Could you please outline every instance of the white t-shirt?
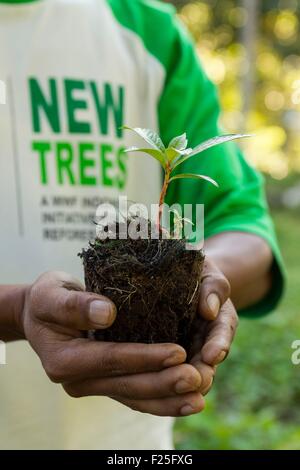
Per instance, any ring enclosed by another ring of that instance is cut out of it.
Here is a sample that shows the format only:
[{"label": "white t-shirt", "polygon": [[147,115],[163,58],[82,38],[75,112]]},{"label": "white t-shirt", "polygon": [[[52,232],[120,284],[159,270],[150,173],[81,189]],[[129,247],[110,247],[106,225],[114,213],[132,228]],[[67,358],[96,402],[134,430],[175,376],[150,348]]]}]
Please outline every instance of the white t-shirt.
[{"label": "white t-shirt", "polygon": [[[121,194],[126,194],[130,200],[146,203],[157,203],[161,177],[158,163],[146,156],[125,156],[121,149],[137,143],[133,134],[120,132],[121,124],[158,129],[166,145],[175,136],[187,131],[190,147],[221,133],[218,123],[219,106],[215,88],[206,76],[187,33],[175,19],[174,11],[166,3],[149,0],[0,0],[0,126],[0,215],[1,229],[0,258],[0,283],[29,283],[45,270],[60,269],[82,278],[82,266],[77,254],[95,234],[92,221],[98,198],[114,200]],[[0,367],[0,448],[117,449],[169,449],[172,445],[172,419],[155,417],[134,412],[106,398],[71,399],[62,390],[47,379],[37,357],[25,342],[8,345],[6,366]],[[184,204],[205,203],[205,237],[225,231],[245,231],[263,237],[270,245],[275,255],[273,288],[264,300],[243,313],[256,316],[274,309],[281,295],[284,281],[280,271],[282,264],[272,224],[263,195],[262,179],[247,163],[235,145],[227,144],[221,147],[215,147],[181,166],[183,173],[207,174],[220,183],[219,189],[191,180],[176,180],[168,189],[168,201]],[[3,81],[6,85],[6,104],[2,104],[5,96]]]},{"label": "white t-shirt", "polygon": [[[46,270],[59,269],[83,278],[82,266],[77,254],[94,234],[93,215],[98,197],[114,199],[123,192],[132,200],[148,203],[157,202],[160,181],[159,164],[148,157],[125,157],[121,148],[137,143],[129,133],[122,133],[118,128],[123,124],[157,129],[157,103],[164,84],[165,72],[160,62],[147,51],[140,37],[120,23],[106,0],[41,0],[22,3],[0,3],[0,79],[6,83],[6,104],[0,104],[0,209],[1,231],[0,256],[0,283],[29,283]],[[169,449],[172,445],[171,434],[172,420],[136,413],[105,397],[95,397],[76,400],[68,397],[59,385],[52,384],[46,376],[38,358],[25,341],[8,345],[6,366],[0,366],[0,449]]]}]

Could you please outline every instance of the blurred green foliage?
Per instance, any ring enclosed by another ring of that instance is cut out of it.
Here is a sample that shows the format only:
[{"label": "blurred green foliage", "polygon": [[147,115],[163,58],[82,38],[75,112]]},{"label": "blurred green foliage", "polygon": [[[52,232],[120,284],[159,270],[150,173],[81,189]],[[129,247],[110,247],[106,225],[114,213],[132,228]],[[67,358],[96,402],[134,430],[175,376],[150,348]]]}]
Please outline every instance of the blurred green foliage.
[{"label": "blurred green foliage", "polygon": [[299,287],[300,271],[300,256],[299,245],[300,235],[299,212],[285,211],[275,211],[274,216],[283,253],[288,270],[288,285],[285,299],[276,313],[259,320],[242,320],[229,358],[218,370],[213,389],[207,397],[207,408],[202,414],[178,420],[176,428],[176,448],[185,449],[300,449],[300,365],[296,366],[291,363],[291,344],[296,339],[300,339],[300,291]]},{"label": "blurred green foliage", "polygon": [[[245,149],[247,157],[260,169],[268,175],[270,196],[276,201],[291,184],[295,185],[299,179],[296,175],[300,170],[300,0],[257,0],[256,27],[249,31],[249,12],[246,8],[250,0],[208,0],[196,1],[174,0],[182,19],[193,35],[199,55],[210,78],[218,85],[224,112],[223,119],[224,126],[231,132],[245,130],[256,133],[256,138],[247,140]],[[293,211],[276,209],[274,217],[287,269],[287,292],[283,302],[276,312],[265,318],[251,321],[243,318],[229,359],[219,368],[213,389],[208,396],[206,410],[200,415],[178,420],[175,433],[177,449],[300,449],[300,367],[291,363],[291,344],[296,339],[300,339],[300,247],[299,207]],[[249,45],[249,35],[254,34],[254,42]]]},{"label": "blurred green foliage", "polygon": [[[256,138],[245,143],[245,149],[249,159],[264,172],[278,179],[286,177],[290,171],[300,171],[300,35],[299,31],[300,11],[300,0],[258,0],[254,18],[255,28],[252,27],[252,36],[246,35],[250,24],[254,20],[246,6],[255,0],[209,0],[195,1],[173,0],[179,8],[180,16],[193,35],[201,59],[209,76],[219,86],[221,99],[224,112],[223,121],[225,128],[233,132],[244,130],[256,133]],[[245,101],[251,104],[245,109]],[[249,87],[253,79],[253,86]]]}]

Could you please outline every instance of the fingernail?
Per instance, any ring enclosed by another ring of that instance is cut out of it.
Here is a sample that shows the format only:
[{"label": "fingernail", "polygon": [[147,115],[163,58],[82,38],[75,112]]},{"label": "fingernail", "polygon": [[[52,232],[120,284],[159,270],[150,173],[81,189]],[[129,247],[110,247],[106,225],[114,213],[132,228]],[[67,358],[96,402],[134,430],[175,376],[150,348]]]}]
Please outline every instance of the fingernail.
[{"label": "fingernail", "polygon": [[195,411],[195,409],[189,404],[185,405],[180,409],[180,414],[183,416],[187,416],[193,414]]},{"label": "fingernail", "polygon": [[216,318],[219,312],[220,308],[220,302],[219,298],[216,293],[211,293],[207,298],[207,303],[210,310],[213,315],[214,318]]},{"label": "fingernail", "polygon": [[163,367],[171,367],[177,365],[178,365],[184,362],[186,358],[183,352],[177,351],[178,352],[173,352],[163,363]]},{"label": "fingernail", "polygon": [[205,402],[202,395],[198,398],[197,403],[196,403],[192,405],[191,403],[187,403],[181,407],[180,412],[181,415],[183,416],[187,416],[192,414],[199,413],[205,408]]},{"label": "fingernail", "polygon": [[222,362],[224,360],[226,356],[226,353],[227,352],[223,351],[217,356],[216,361],[218,363]]},{"label": "fingernail", "polygon": [[175,392],[178,394],[182,394],[194,391],[197,389],[197,386],[190,383],[183,379],[181,379],[176,383],[175,388]]},{"label": "fingernail", "polygon": [[100,300],[95,300],[91,302],[89,309],[89,318],[92,323],[96,326],[103,327],[107,326],[111,324],[113,314],[113,310],[111,304],[107,302]]}]

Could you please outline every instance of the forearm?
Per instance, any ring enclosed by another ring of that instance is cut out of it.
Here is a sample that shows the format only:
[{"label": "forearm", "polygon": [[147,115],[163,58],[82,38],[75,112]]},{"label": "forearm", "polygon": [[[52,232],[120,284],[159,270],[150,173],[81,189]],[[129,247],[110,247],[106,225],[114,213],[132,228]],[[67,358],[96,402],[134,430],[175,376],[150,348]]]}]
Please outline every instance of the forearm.
[{"label": "forearm", "polygon": [[206,254],[218,267],[224,274],[230,282],[232,292],[231,297],[234,304],[237,309],[242,309],[253,305],[262,299],[266,295],[270,288],[272,281],[271,267],[273,258],[271,250],[267,243],[260,237],[248,233],[238,232],[225,232],[209,238],[205,242],[205,248]]},{"label": "forearm", "polygon": [[4,341],[11,341],[23,339],[23,335],[20,326],[24,303],[25,295],[27,287],[26,285],[2,285],[0,288],[0,339]]}]

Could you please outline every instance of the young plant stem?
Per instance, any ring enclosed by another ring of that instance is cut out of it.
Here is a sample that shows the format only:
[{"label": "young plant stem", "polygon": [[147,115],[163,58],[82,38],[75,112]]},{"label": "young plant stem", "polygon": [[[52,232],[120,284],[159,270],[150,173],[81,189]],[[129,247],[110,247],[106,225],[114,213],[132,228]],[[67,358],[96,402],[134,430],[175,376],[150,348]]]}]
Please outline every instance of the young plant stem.
[{"label": "young plant stem", "polygon": [[168,162],[167,162],[165,170],[165,174],[163,186],[160,195],[159,204],[158,223],[157,222],[159,234],[160,233],[162,233],[162,224],[161,226],[162,221],[163,207],[165,198],[169,184],[170,177],[171,171],[170,163]]}]

